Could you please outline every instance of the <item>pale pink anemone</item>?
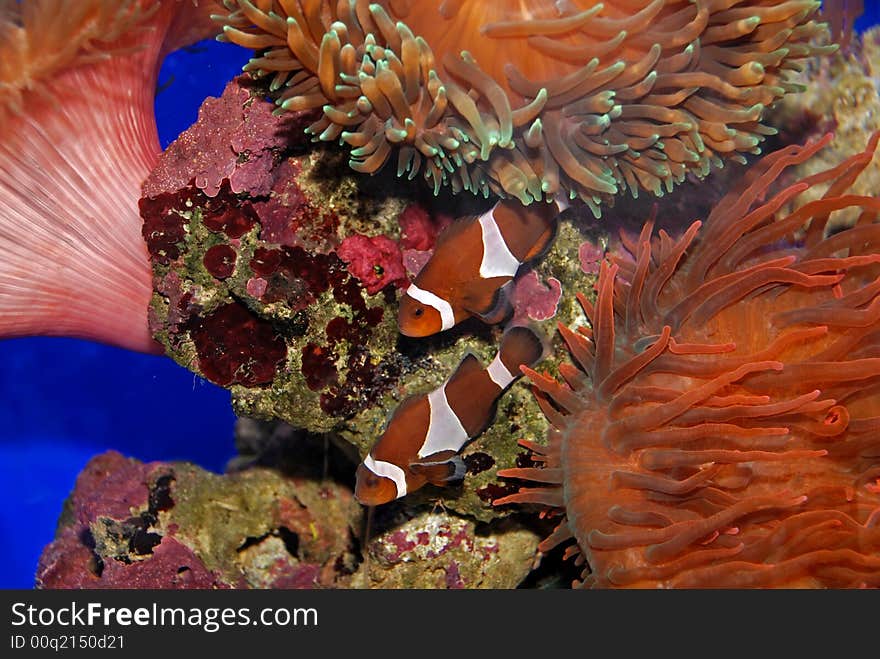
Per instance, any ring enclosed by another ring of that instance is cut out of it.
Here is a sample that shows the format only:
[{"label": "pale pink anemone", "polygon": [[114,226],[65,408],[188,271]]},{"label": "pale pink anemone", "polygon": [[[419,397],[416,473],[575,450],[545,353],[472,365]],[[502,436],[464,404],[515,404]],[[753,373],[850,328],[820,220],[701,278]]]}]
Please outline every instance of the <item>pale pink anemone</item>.
[{"label": "pale pink anemone", "polygon": [[147,328],[147,311],[152,290],[150,265],[137,206],[142,182],[156,163],[160,150],[153,106],[158,69],[166,53],[216,32],[208,14],[217,7],[209,0],[0,0],[0,337],[47,335],[85,338],[140,351],[159,351]]}]

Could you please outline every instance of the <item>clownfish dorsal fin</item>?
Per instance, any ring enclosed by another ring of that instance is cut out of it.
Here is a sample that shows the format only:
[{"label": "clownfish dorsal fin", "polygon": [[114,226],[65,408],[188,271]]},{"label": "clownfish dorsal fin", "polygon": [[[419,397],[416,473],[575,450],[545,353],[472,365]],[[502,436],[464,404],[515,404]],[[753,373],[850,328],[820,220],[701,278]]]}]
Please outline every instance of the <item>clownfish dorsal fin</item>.
[{"label": "clownfish dorsal fin", "polygon": [[409,468],[413,473],[423,476],[431,483],[435,485],[444,485],[452,481],[461,480],[465,475],[467,470],[464,462],[460,455],[447,451],[443,452],[427,456],[409,464]]},{"label": "clownfish dorsal fin", "polygon": [[399,403],[397,407],[387,413],[385,425],[386,430],[393,420],[398,417],[403,418],[406,414],[409,408],[410,408],[419,402],[420,396],[414,395],[409,396]]},{"label": "clownfish dorsal fin", "polygon": [[449,379],[449,383],[469,373],[476,371],[482,371],[484,367],[477,356],[469,351],[462,359],[452,376]]},{"label": "clownfish dorsal fin", "polygon": [[506,247],[514,257],[522,263],[532,260],[546,251],[554,238],[560,212],[558,203],[540,201],[524,206],[509,199],[498,204],[493,210],[493,217],[503,237]]},{"label": "clownfish dorsal fin", "polygon": [[472,225],[476,218],[475,216],[467,215],[458,218],[451,223],[437,236],[435,247],[435,251],[447,243],[456,239],[462,233]]}]

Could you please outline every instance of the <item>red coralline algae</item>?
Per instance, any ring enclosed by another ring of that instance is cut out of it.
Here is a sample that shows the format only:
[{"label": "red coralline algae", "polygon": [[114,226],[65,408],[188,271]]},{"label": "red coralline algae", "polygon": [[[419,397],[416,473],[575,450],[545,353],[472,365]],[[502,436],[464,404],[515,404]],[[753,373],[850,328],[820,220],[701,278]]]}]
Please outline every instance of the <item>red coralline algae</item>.
[{"label": "red coralline algae", "polygon": [[257,221],[258,217],[251,203],[238,203],[238,200],[231,196],[231,188],[228,181],[224,181],[218,191],[217,200],[199,199],[203,214],[202,222],[210,230],[217,233],[222,233],[231,239],[239,238],[253,228]]},{"label": "red coralline algae", "polygon": [[331,385],[338,383],[338,372],[334,363],[335,354],[328,348],[313,343],[309,343],[302,348],[302,371],[305,377],[307,386],[313,391],[320,391]]},{"label": "red coralline algae", "polygon": [[453,221],[453,217],[444,213],[431,214],[420,204],[412,203],[405,208],[398,218],[401,232],[400,247],[405,250],[409,249],[420,251],[433,250],[438,235]]},{"label": "red coralline algae", "polygon": [[100,588],[151,589],[227,589],[232,587],[225,583],[215,574],[206,568],[204,564],[191,549],[185,546],[172,537],[165,535],[152,550],[152,557],[147,560],[135,562],[128,564],[116,561],[106,563],[100,579]]},{"label": "red coralline algae", "polygon": [[528,323],[529,319],[537,321],[547,320],[555,316],[562,293],[561,283],[555,277],[550,277],[543,282],[536,271],[529,269],[514,280],[514,289],[511,299],[514,309],[514,314],[510,322],[514,324]]},{"label": "red coralline algae", "polygon": [[[381,539],[373,541],[371,551],[383,563],[389,565],[419,559],[432,559],[459,549],[469,552],[475,551],[476,545],[474,537],[463,522],[454,526],[447,522],[430,523],[426,530],[399,530],[385,534]],[[495,546],[480,546],[480,551],[487,555],[497,550]]]},{"label": "red coralline algae", "polygon": [[292,158],[283,161],[272,171],[271,176],[274,181],[268,198],[253,202],[259,216],[261,227],[260,238],[269,243],[276,243],[292,246],[301,246],[312,251],[328,252],[338,244],[337,234],[340,224],[340,218],[332,208],[318,204],[303,188],[298,181],[303,174],[301,161]]},{"label": "red coralline algae", "polygon": [[332,279],[331,272],[341,265],[338,259],[333,255],[311,254],[299,247],[284,247],[277,249],[266,247],[257,247],[249,264],[254,272],[267,280],[266,290],[260,298],[265,302],[282,302],[294,312],[303,310],[315,302],[318,296],[330,288]]},{"label": "red coralline algae", "polygon": [[237,257],[235,249],[229,245],[223,244],[212,246],[208,249],[203,258],[203,263],[208,272],[219,279],[225,279],[233,274]]},{"label": "red coralline algae", "polygon": [[475,452],[464,457],[464,461],[469,474],[477,474],[485,471],[494,466],[495,460],[488,454],[480,452]]},{"label": "red coralline algae", "polygon": [[237,384],[252,387],[271,383],[275,376],[276,370],[287,356],[287,349],[284,341],[273,328],[271,324],[255,316],[240,304],[230,303],[220,307],[204,318],[195,319],[192,323],[190,334],[197,350],[200,370],[207,379],[222,386]]},{"label": "red coralline algae", "polygon": [[139,211],[144,219],[141,231],[151,259],[164,265],[180,256],[179,245],[183,242],[186,235],[185,221],[182,215],[174,211],[175,206],[181,201],[177,195],[167,194],[162,194],[152,198],[143,198],[138,203]]},{"label": "red coralline algae", "polygon": [[263,297],[268,287],[268,283],[263,277],[255,277],[249,279],[246,284],[246,290],[249,296],[259,299]]},{"label": "red coralline algae", "polygon": [[[872,158],[880,135],[875,133],[866,150],[831,169],[776,190],[787,167],[805,162],[831,139],[782,149],[754,164],[738,186],[717,204],[703,226],[697,221],[677,240],[648,222],[637,238],[622,233],[622,244],[631,257],[614,257],[602,263],[595,302],[578,297],[591,325],[574,331],[559,325],[576,365],[560,366],[563,382],[529,370],[539,403],[551,424],[547,446],[525,441],[540,466],[501,470],[500,476],[536,482],[494,504],[535,503],[565,513],[560,524],[541,546],[544,551],[573,538],[568,553],[584,564],[584,584],[599,587],[880,587],[880,396],[880,199],[848,193],[849,187]],[[855,213],[849,226],[836,232],[827,231],[830,216],[844,208]],[[822,197],[806,202],[798,195],[813,187]]]},{"label": "red coralline algae", "polygon": [[383,235],[369,237],[359,234],[355,234],[346,238],[337,250],[338,257],[348,264],[348,271],[362,283],[369,294],[374,295],[392,283],[402,287],[408,282],[402,260],[400,249],[396,241]]},{"label": "red coralline algae", "polygon": [[291,566],[287,563],[282,563],[278,568],[277,573],[271,584],[271,588],[276,589],[290,590],[309,589],[315,588],[321,585],[321,580],[322,566],[313,564],[299,564],[295,566]]},{"label": "red coralline algae", "polygon": [[278,269],[281,264],[282,253],[280,249],[275,249],[261,246],[256,248],[253,256],[250,262],[250,267],[254,273],[263,277],[267,277],[273,275]]}]

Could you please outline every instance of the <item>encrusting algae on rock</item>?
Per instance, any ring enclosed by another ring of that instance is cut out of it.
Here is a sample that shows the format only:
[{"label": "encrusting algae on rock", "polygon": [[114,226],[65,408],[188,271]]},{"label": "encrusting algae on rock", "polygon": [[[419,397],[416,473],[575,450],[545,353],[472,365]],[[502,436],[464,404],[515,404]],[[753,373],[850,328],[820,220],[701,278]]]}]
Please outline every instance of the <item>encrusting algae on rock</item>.
[{"label": "encrusting algae on rock", "polygon": [[[432,253],[443,218],[425,210],[421,186],[395,184],[396,195],[389,195],[382,179],[366,179],[350,173],[339,153],[304,142],[301,131],[309,114],[273,116],[259,89],[242,77],[229,85],[221,98],[206,100],[197,123],[168,148],[145,185],[141,206],[145,239],[153,261],[155,289],[149,319],[155,336],[177,362],[233,392],[233,407],[240,416],[281,420],[314,433],[330,433],[352,443],[363,456],[381,434],[391,412],[406,397],[436,389],[469,351],[486,364],[492,361],[502,331],[477,324],[429,340],[401,338],[397,326],[397,299],[412,274],[403,261],[415,267]],[[514,385],[499,402],[503,420],[491,425],[463,454],[469,466],[466,487],[446,491],[447,506],[486,521],[500,514],[489,505],[502,488],[493,477],[497,469],[517,464],[519,432],[543,433],[547,425],[524,386]],[[524,322],[544,322],[546,336],[556,307],[544,308],[543,281],[574,290],[588,286],[594,276],[577,267],[578,246],[586,240],[575,219],[561,221],[556,244],[534,267],[535,284],[514,297],[515,311]],[[562,315],[568,323],[580,316]]]},{"label": "encrusting algae on rock", "polygon": [[[271,467],[245,463],[223,475],[212,474],[193,465],[178,463],[143,463],[111,451],[94,457],[83,470],[60,518],[56,539],[44,549],[37,570],[36,587],[48,589],[178,588],[182,589],[416,588],[467,588],[512,587],[527,576],[539,537],[532,531],[511,523],[480,525],[446,512],[425,510],[412,515],[395,509],[393,520],[377,519],[367,548],[362,547],[363,508],[354,500],[351,489],[335,473],[321,476],[320,446],[300,440],[284,442]],[[238,435],[250,443],[273,428],[242,420]],[[368,550],[373,560],[363,560]]]}]

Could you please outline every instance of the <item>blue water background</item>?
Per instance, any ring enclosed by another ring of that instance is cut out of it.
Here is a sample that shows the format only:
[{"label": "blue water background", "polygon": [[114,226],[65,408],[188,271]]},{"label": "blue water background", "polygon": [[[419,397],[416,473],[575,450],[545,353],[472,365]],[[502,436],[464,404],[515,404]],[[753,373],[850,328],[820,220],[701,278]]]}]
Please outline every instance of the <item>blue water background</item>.
[{"label": "blue water background", "polygon": [[[36,338],[0,341],[0,566],[0,588],[31,588],[40,551],[53,538],[57,518],[78,474],[92,455],[111,448],[142,460],[188,460],[219,473],[233,453],[233,421],[228,392],[201,379],[166,358],[142,355],[88,342],[65,339]],[[196,120],[198,107],[206,96],[218,96],[227,81],[237,74],[249,54],[236,46],[206,41],[172,55],[164,62],[159,80],[162,91],[156,99],[156,114],[163,148]],[[880,22],[880,0],[865,0],[866,10],[856,25],[860,31]]]}]

